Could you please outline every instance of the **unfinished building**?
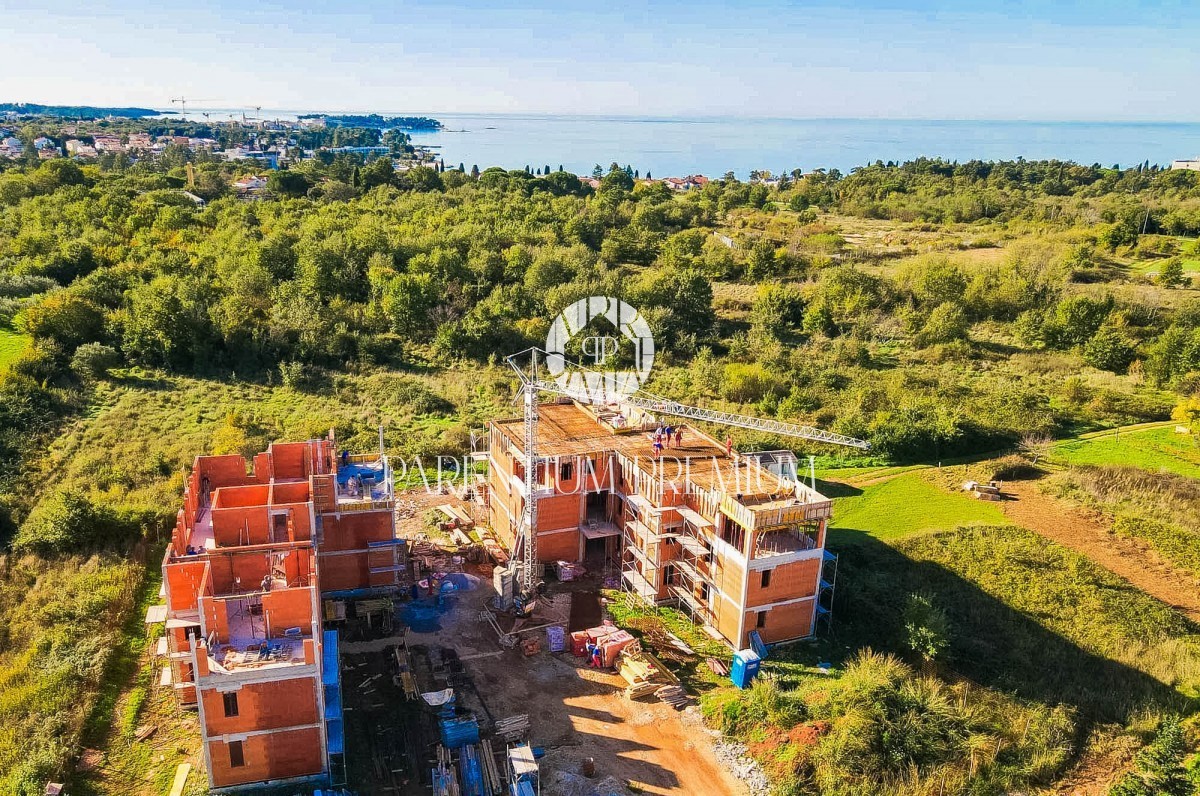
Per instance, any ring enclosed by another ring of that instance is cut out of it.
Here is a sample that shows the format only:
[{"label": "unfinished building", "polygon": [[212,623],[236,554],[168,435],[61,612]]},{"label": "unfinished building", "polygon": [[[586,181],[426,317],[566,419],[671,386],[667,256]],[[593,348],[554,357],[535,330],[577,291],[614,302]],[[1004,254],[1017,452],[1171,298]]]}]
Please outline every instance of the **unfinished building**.
[{"label": "unfinished building", "polygon": [[210,789],[218,790],[255,783],[317,778],[340,784],[344,777],[344,743],[336,631],[322,631],[321,597],[396,588],[405,570],[403,542],[394,538],[393,479],[386,456],[338,454],[331,436],[299,443],[274,443],[249,464],[241,455],[201,456],[195,460],[163,563],[167,659],[161,681],[172,686],[179,702],[198,709]]},{"label": "unfinished building", "polygon": [[[826,528],[833,502],[799,481],[791,451],[741,455],[693,427],[669,423],[635,406],[596,407],[564,400],[539,406],[536,440],[537,554],[543,563],[561,560],[618,568],[623,587],[651,604],[676,604],[692,616],[709,634],[739,649],[751,646],[752,633],[768,644],[811,636],[831,607],[836,558],[825,550]],[[511,548],[515,545],[525,504],[523,420],[496,420],[489,424],[488,504],[491,526]]]}]

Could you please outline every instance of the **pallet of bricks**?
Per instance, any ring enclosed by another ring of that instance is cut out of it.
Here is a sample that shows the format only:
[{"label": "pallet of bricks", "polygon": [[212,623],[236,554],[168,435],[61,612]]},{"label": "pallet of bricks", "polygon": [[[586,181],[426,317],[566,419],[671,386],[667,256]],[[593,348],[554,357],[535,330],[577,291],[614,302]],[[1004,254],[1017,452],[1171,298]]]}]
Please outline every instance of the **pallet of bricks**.
[{"label": "pallet of bricks", "polygon": [[688,703],[688,698],[677,677],[672,673],[654,656],[635,645],[623,650],[618,657],[617,670],[628,684],[625,692],[628,699],[638,699],[652,694],[660,700],[669,704],[678,709]]}]

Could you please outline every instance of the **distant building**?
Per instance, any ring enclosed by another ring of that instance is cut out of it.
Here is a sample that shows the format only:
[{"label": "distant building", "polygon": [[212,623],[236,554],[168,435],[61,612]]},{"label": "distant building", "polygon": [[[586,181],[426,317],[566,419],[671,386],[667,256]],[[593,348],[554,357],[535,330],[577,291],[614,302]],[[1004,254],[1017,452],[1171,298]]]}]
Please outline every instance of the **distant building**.
[{"label": "distant building", "polygon": [[267,181],[265,177],[254,175],[248,175],[240,178],[234,181],[230,186],[240,193],[245,193],[259,191],[266,187]]},{"label": "distant building", "polygon": [[691,175],[681,178],[671,177],[665,178],[661,181],[669,188],[678,191],[685,191],[706,186],[709,182],[708,178],[701,175]]},{"label": "distant building", "polygon": [[135,133],[128,136],[128,146],[130,149],[145,150],[147,151],[151,149],[154,143],[153,138],[147,133]]},{"label": "distant building", "polygon": [[272,169],[278,168],[280,153],[276,151],[265,151],[249,150],[241,147],[227,149],[214,153],[222,156],[227,160],[251,160],[258,161],[263,163]]},{"label": "distant building", "polygon": [[93,136],[94,147],[97,152],[120,152],[124,151],[125,147],[119,136],[99,136]]},{"label": "distant building", "polygon": [[1175,170],[1176,169],[1200,171],[1200,158],[1195,159],[1185,160],[1176,160],[1172,162],[1171,169]]},{"label": "distant building", "polygon": [[70,139],[65,142],[67,154],[73,157],[97,157],[98,151],[94,146],[86,144],[82,141],[77,139]]},{"label": "distant building", "polygon": [[21,156],[24,152],[24,145],[18,138],[11,136],[0,139],[0,157],[11,158],[16,158]]}]

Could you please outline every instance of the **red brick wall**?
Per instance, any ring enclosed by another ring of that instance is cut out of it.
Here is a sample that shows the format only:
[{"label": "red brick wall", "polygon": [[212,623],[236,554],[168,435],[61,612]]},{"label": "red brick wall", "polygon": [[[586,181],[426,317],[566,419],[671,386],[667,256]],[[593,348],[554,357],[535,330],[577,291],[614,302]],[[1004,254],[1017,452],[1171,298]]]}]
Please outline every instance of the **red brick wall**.
[{"label": "red brick wall", "polygon": [[812,630],[813,601],[803,601],[782,606],[778,606],[766,611],[765,628],[756,628],[757,612],[746,612],[746,635],[742,642],[743,647],[748,645],[749,632],[757,629],[764,641],[770,643],[789,640],[810,635]]},{"label": "red brick wall", "polygon": [[539,500],[537,506],[537,524],[539,532],[567,528],[578,527],[583,505],[583,496],[578,494],[568,494],[544,498]]},{"label": "red brick wall", "polygon": [[359,549],[366,549],[368,542],[391,540],[394,536],[391,513],[387,510],[377,512],[362,512],[343,514],[339,517],[327,513],[323,518],[323,540],[320,546],[320,552]]},{"label": "red brick wall", "polygon": [[368,585],[369,577],[368,557],[367,553],[349,554],[319,555],[320,588],[322,592],[337,591],[364,587]]},{"label": "red brick wall", "polygon": [[774,568],[771,573],[769,586],[764,589],[761,585],[762,573],[757,571],[750,572],[748,607],[761,605],[814,595],[817,589],[820,567],[820,559],[815,559],[785,564]]},{"label": "red brick wall", "polygon": [[214,786],[221,787],[261,781],[318,774],[323,770],[319,729],[314,728],[305,730],[285,731],[248,737],[243,742],[244,767],[230,768],[229,750],[225,742],[215,741],[208,744],[212,766],[211,774]]},{"label": "red brick wall", "polygon": [[538,560],[544,562],[550,562],[560,560],[577,561],[579,557],[580,534],[576,529],[557,533],[539,534],[537,544]]},{"label": "red brick wall", "polygon": [[312,623],[312,594],[308,589],[295,588],[267,593],[262,599],[264,613],[269,621],[272,637],[282,636],[285,629],[298,626],[306,633],[310,631]]},{"label": "red brick wall", "polygon": [[305,478],[308,474],[306,470],[306,453],[308,445],[306,442],[294,442],[290,443],[273,443],[269,449],[274,477],[278,479],[299,478]]},{"label": "red brick wall", "polygon": [[225,717],[223,694],[213,688],[202,689],[206,733],[211,736],[280,728],[317,723],[319,715],[316,696],[316,677],[304,677],[243,685],[237,692],[238,716]]},{"label": "red brick wall", "polygon": [[190,560],[164,566],[166,580],[167,604],[172,611],[188,611],[197,609],[199,592],[207,562],[196,560]]},{"label": "red brick wall", "polygon": [[[265,544],[269,542],[269,523],[268,510],[265,505],[240,508],[214,508],[212,512],[214,538],[218,546],[234,547],[244,544]],[[248,539],[244,536],[248,528]]]}]

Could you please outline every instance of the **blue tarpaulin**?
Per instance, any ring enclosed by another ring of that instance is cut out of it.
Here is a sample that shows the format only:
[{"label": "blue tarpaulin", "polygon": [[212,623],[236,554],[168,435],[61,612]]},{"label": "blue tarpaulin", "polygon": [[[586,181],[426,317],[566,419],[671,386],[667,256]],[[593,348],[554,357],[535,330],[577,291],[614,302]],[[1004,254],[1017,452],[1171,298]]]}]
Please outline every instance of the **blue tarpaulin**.
[{"label": "blue tarpaulin", "polygon": [[340,673],[337,631],[330,630],[323,633],[322,657],[322,684],[325,705],[324,714],[328,744],[328,754],[343,754],[345,744],[343,719],[342,696],[340,686]]},{"label": "blue tarpaulin", "polygon": [[443,746],[452,749],[460,748],[466,745],[478,743],[480,739],[478,724],[474,716],[444,718],[440,719],[440,732]]}]

